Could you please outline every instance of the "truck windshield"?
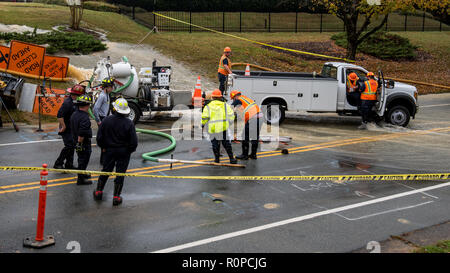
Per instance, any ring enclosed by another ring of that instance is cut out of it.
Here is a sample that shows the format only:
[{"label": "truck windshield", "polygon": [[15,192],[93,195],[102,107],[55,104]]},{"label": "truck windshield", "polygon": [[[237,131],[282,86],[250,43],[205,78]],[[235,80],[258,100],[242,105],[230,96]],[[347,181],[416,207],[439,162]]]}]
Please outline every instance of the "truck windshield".
[{"label": "truck windshield", "polygon": [[326,77],[337,79],[337,68],[333,66],[329,65],[324,65],[321,72],[321,76]]}]

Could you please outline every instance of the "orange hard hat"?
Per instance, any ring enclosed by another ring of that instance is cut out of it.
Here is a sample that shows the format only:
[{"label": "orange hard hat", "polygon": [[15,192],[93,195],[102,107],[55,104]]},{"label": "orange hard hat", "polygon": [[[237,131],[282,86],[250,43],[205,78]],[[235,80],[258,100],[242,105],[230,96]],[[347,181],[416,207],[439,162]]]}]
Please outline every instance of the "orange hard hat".
[{"label": "orange hard hat", "polygon": [[212,93],[211,95],[214,99],[214,97],[220,97],[218,98],[222,97],[222,93],[219,89],[215,89]]},{"label": "orange hard hat", "polygon": [[231,52],[231,48],[229,47],[225,47],[224,49],[224,53],[229,52]]},{"label": "orange hard hat", "polygon": [[232,92],[231,90],[230,97],[231,99],[235,99],[233,98],[237,95],[241,95],[241,92],[237,90],[233,90]]},{"label": "orange hard hat", "polygon": [[348,76],[351,81],[354,81],[358,79],[356,78],[358,78],[356,73],[354,72],[353,72],[348,75],[350,76]]},{"label": "orange hard hat", "polygon": [[370,76],[374,77],[375,76],[373,72],[368,72],[366,76],[368,77],[372,77]]}]

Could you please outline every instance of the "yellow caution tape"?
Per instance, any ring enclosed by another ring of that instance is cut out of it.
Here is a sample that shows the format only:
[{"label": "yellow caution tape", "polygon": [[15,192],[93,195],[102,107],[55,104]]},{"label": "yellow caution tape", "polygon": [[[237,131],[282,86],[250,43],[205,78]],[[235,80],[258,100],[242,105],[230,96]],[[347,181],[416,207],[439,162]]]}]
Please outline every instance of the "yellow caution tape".
[{"label": "yellow caution tape", "polygon": [[99,171],[77,170],[55,169],[51,168],[35,167],[0,166],[0,171],[37,171],[46,170],[49,172],[53,172],[79,174],[88,174],[112,176],[139,177],[148,178],[182,179],[211,180],[231,180],[254,181],[396,181],[403,180],[407,181],[428,180],[450,180],[450,173],[409,174],[394,174],[372,175],[337,175],[315,176],[176,176],[154,175],[149,175],[130,173],[104,172]]},{"label": "yellow caution tape", "polygon": [[355,61],[353,60],[331,56],[319,54],[308,52],[297,50],[281,47],[260,42],[252,40],[235,35],[218,31],[215,30],[190,23],[171,17],[157,13],[158,12],[153,12],[155,15],[174,21],[184,24],[189,25],[205,30],[219,34],[242,40],[253,43],[273,48],[281,50],[288,51],[296,53],[308,55],[332,59],[341,60],[348,62],[354,63]]}]

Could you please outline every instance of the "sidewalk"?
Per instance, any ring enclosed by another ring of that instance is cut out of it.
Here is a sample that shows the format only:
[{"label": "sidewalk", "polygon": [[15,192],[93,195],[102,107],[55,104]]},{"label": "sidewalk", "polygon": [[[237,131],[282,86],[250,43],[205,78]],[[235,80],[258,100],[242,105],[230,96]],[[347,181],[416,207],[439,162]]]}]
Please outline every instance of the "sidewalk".
[{"label": "sidewalk", "polygon": [[[390,239],[380,242],[380,247],[381,253],[410,253],[419,248],[425,246],[433,245],[440,241],[446,240],[450,240],[450,221],[448,221],[437,225],[413,231],[399,235],[391,235]],[[352,251],[354,253],[367,253],[371,251],[366,249],[366,247]]]}]

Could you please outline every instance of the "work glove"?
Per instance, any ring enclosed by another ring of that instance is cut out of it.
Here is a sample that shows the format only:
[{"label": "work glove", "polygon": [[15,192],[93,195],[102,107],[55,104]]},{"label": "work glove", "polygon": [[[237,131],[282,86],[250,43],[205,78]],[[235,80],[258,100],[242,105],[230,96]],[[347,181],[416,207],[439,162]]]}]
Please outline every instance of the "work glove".
[{"label": "work glove", "polygon": [[76,152],[80,152],[84,151],[84,148],[81,142],[79,142],[77,143],[75,148]]}]

